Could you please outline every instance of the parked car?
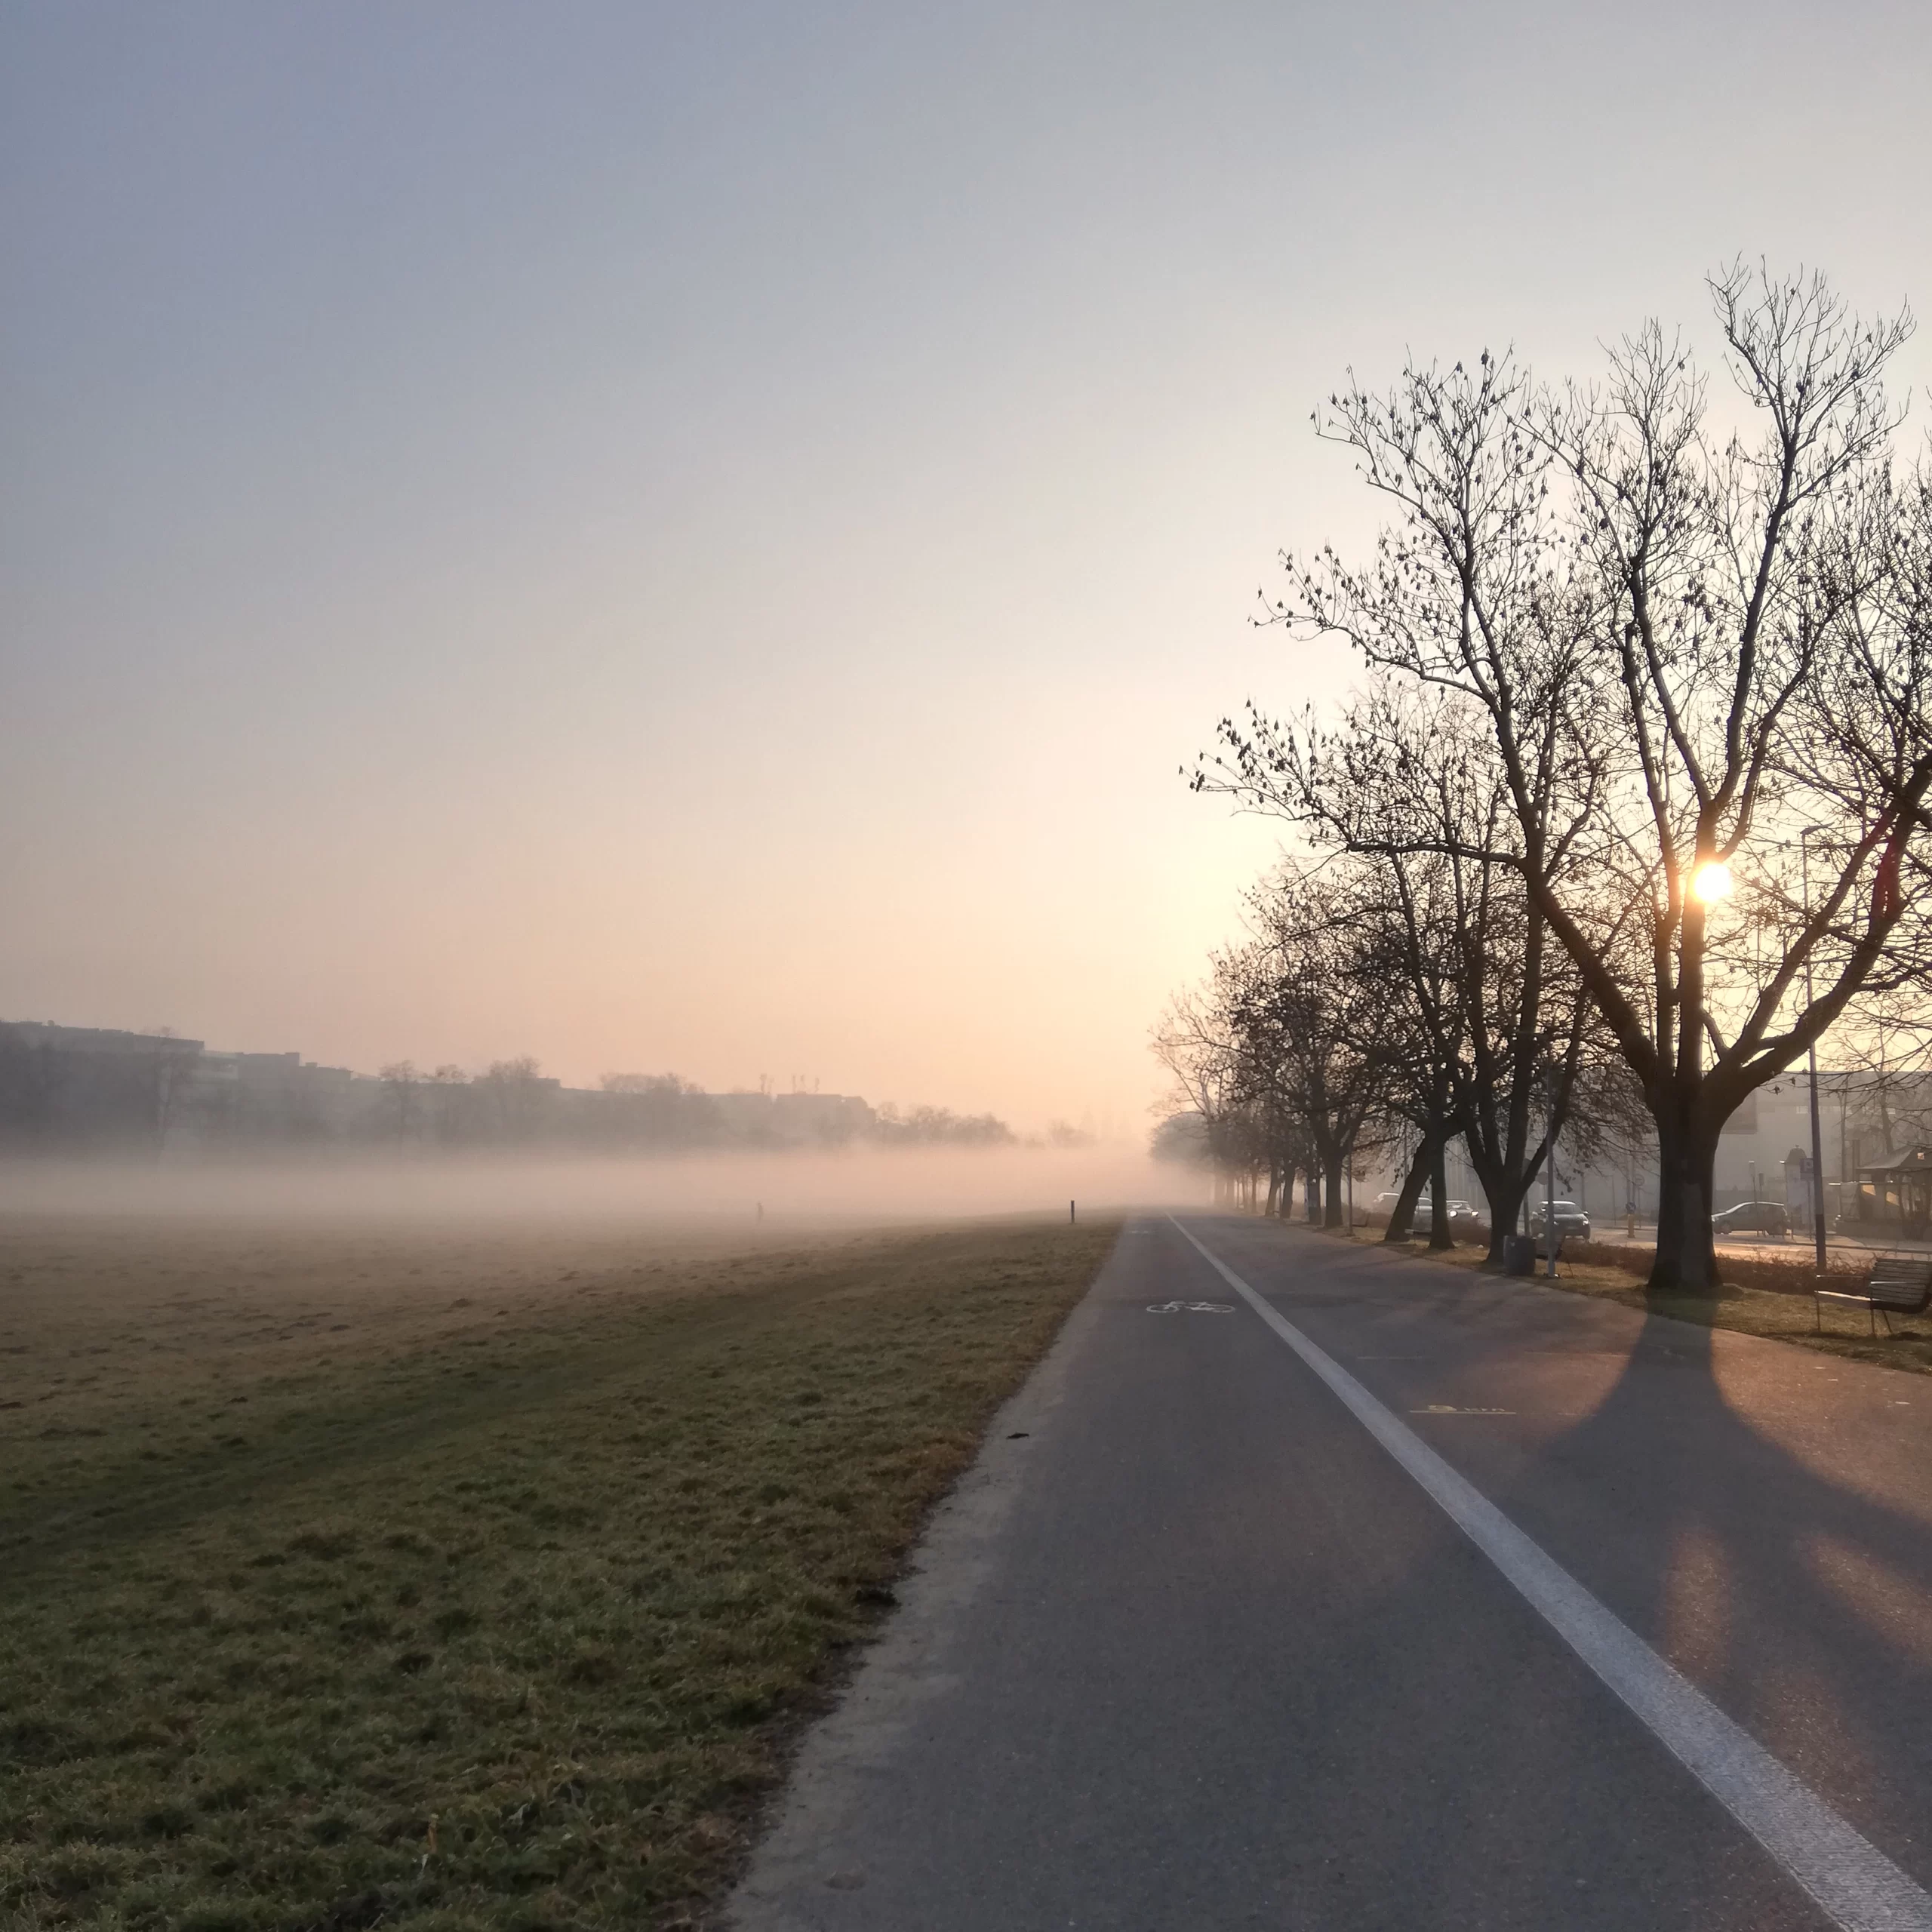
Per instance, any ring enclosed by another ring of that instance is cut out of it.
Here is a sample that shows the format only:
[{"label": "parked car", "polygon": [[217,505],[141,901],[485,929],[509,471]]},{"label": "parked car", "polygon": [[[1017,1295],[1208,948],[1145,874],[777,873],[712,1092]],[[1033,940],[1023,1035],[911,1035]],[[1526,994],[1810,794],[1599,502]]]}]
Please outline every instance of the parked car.
[{"label": "parked car", "polygon": [[1545,1204],[1537,1205],[1531,1212],[1531,1233],[1540,1235],[1545,1231],[1546,1218],[1553,1218],[1555,1229],[1559,1238],[1586,1240],[1591,1238],[1592,1226],[1587,1214],[1576,1203],[1562,1199],[1546,1205],[1552,1211],[1552,1216],[1546,1217]]},{"label": "parked car", "polygon": [[[1470,1232],[1480,1223],[1481,1215],[1466,1201],[1453,1198],[1446,1203],[1446,1210],[1451,1234]],[[1429,1195],[1426,1192],[1417,1203],[1411,1221],[1411,1233],[1423,1237],[1432,1232],[1432,1204]]]},{"label": "parked car", "polygon": [[1740,1234],[1769,1235],[1780,1238],[1788,1236],[1791,1232],[1790,1217],[1784,1205],[1767,1201],[1743,1202],[1712,1216],[1713,1232],[1720,1236]]}]

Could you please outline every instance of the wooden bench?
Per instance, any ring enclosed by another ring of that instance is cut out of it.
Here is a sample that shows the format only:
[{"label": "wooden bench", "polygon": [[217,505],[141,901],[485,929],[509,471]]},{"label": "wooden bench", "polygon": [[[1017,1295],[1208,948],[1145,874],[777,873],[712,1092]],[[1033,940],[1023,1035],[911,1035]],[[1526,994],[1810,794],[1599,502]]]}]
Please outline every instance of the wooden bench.
[{"label": "wooden bench", "polygon": [[1875,1259],[1863,1289],[1814,1289],[1814,1331],[1822,1333],[1822,1306],[1826,1300],[1866,1307],[1871,1334],[1875,1335],[1877,1318],[1883,1315],[1889,1334],[1892,1333],[1891,1317],[1894,1314],[1915,1315],[1924,1312],[1932,1303],[1932,1256],[1896,1255]]}]

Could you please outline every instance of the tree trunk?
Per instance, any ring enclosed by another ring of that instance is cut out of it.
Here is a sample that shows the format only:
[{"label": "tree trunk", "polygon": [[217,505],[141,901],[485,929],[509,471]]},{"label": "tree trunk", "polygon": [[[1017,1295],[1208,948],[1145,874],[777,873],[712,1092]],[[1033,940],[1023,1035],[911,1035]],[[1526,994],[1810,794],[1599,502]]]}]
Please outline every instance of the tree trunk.
[{"label": "tree trunk", "polygon": [[1432,1151],[1429,1175],[1432,1202],[1432,1224],[1428,1247],[1432,1251],[1450,1249],[1454,1244],[1448,1218],[1446,1174],[1446,1141],[1437,1140]]},{"label": "tree trunk", "polygon": [[1426,1138],[1419,1144],[1414,1160],[1405,1177],[1383,1238],[1386,1242],[1401,1242],[1408,1240],[1414,1209],[1431,1171],[1431,1147]]},{"label": "tree trunk", "polygon": [[1286,1167],[1284,1171],[1278,1206],[1278,1218],[1284,1221],[1291,1220],[1294,1193],[1294,1185],[1297,1170],[1291,1164]]},{"label": "tree trunk", "polygon": [[1716,1136],[1672,1107],[1658,1114],[1660,1193],[1656,1254],[1647,1289],[1708,1296],[1715,1292],[1719,1280],[1712,1220]]},{"label": "tree trunk", "polygon": [[1322,1212],[1320,1175],[1312,1164],[1306,1175],[1305,1192],[1306,1222],[1310,1226],[1320,1225]]},{"label": "tree trunk", "polygon": [[1325,1211],[1322,1225],[1327,1228],[1340,1228],[1345,1224],[1343,1179],[1344,1161],[1338,1156],[1324,1162]]},{"label": "tree trunk", "polygon": [[1517,1224],[1534,1177],[1521,1179],[1514,1186],[1479,1172],[1490,1223],[1490,1244],[1486,1260],[1488,1265],[1500,1268],[1503,1263],[1504,1242],[1509,1235],[1517,1231]]}]

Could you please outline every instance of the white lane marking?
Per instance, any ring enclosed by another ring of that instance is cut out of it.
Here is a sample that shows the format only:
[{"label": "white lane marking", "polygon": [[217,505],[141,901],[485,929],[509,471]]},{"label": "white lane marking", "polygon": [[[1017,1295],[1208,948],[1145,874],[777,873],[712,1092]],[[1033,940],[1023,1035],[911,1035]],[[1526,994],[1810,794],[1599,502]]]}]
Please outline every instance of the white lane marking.
[{"label": "white lane marking", "polygon": [[1191,1302],[1177,1300],[1162,1303],[1149,1305],[1146,1312],[1156,1314],[1169,1314],[1186,1312],[1217,1314],[1230,1314],[1235,1312],[1232,1305],[1199,1301]]},{"label": "white lane marking", "polygon": [[1276,1335],[1297,1353],[1597,1675],[1655,1734],[1844,1932],[1932,1932],[1932,1898],[1619,1620],[1343,1368],[1277,1311],[1177,1220],[1176,1227]]}]

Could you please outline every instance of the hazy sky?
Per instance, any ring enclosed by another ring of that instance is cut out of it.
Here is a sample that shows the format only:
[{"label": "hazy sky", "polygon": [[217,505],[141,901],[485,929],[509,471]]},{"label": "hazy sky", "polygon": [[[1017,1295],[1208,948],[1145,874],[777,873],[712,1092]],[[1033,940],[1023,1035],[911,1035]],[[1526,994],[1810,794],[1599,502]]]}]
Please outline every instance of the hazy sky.
[{"label": "hazy sky", "polygon": [[[1512,340],[1548,371],[1587,368],[1598,342],[1659,311],[1709,344],[1700,275],[1738,251],[1824,266],[1861,306],[1932,305],[1932,8],[1915,5],[823,5],[7,4],[0,6],[0,1017],[177,1029],[358,1066],[534,1054],[565,1078],[672,1068],[715,1087],[804,1076],[866,1096],[1141,1125],[1156,1082],[1144,1035],[1168,987],[1197,973],[1273,834],[1188,794],[1175,773],[1247,695],[1287,708],[1348,674],[1246,622],[1278,546],[1361,532],[1364,506],[1306,419],[1344,368],[1392,375],[1405,346],[1449,359]],[[1909,360],[1922,424],[1932,337]]]}]

